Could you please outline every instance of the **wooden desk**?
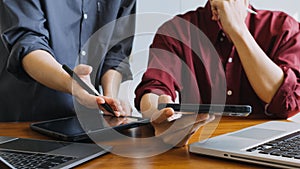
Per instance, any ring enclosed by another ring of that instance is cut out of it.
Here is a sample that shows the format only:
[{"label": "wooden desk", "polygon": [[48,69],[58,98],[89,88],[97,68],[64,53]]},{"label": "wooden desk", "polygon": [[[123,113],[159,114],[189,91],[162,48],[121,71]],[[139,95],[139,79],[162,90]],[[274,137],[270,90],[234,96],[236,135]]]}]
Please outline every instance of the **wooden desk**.
[{"label": "wooden desk", "polygon": [[[192,154],[188,152],[188,146],[185,147],[172,149],[162,154],[153,157],[140,159],[138,158],[129,158],[123,157],[110,153],[76,167],[76,168],[81,169],[115,168],[146,169],[158,168],[162,169],[166,168],[171,169],[182,169],[186,168],[190,169],[199,168],[203,168],[207,169],[211,168],[216,169],[214,168],[220,169],[224,168],[229,169],[235,169],[242,168],[255,169],[268,168],[266,167],[257,165],[234,161]],[[33,131],[29,128],[29,123],[25,123],[0,123],[0,131],[1,135],[6,136],[12,136],[28,138],[50,139],[50,138],[37,133]],[[264,122],[267,120],[259,120],[223,118],[215,131],[212,136],[214,136],[237,130],[246,127]],[[198,132],[190,139],[190,143],[197,141],[200,132]]]}]

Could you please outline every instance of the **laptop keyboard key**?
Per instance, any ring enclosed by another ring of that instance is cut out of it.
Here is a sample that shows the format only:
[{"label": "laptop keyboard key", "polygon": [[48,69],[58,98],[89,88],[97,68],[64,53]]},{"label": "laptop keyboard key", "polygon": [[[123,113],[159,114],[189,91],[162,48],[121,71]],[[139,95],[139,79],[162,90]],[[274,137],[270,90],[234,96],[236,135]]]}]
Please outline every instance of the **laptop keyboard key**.
[{"label": "laptop keyboard key", "polygon": [[250,152],[254,152],[256,151],[259,153],[263,154],[267,154],[275,156],[280,156],[288,158],[291,158],[300,159],[300,131],[296,131],[298,132],[295,132],[286,136],[276,139],[260,145],[247,149],[246,151]]},{"label": "laptop keyboard key", "polygon": [[13,166],[18,169],[24,169],[29,168],[33,169],[37,168],[46,169],[54,167],[69,161],[75,159],[75,157],[62,156],[58,156],[49,154],[33,153],[16,152],[10,151],[6,151],[0,150],[0,156],[9,163]]}]

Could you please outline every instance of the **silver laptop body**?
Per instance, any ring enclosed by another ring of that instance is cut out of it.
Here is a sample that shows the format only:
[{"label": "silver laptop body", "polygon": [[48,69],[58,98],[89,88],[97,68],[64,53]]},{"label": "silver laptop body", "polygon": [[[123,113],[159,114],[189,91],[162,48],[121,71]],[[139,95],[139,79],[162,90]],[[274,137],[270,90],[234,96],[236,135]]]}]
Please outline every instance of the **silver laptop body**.
[{"label": "silver laptop body", "polygon": [[[6,137],[0,136],[0,155],[2,163],[7,165],[9,168],[54,168],[52,169],[60,168],[71,168],[92,159],[104,154],[108,152],[109,148],[104,149],[95,144],[85,143],[66,142],[58,141],[44,140],[28,139],[22,138]],[[36,157],[41,158],[45,158],[46,164],[42,166],[38,167],[38,165],[41,165],[41,162],[35,163]],[[24,162],[15,160],[23,160],[24,158],[28,158],[28,160]],[[32,166],[25,166],[26,165],[30,164],[31,162]],[[44,166],[48,163],[49,167]],[[24,165],[24,167],[19,165]]]},{"label": "silver laptop body", "polygon": [[[235,132],[229,133],[211,138],[206,140],[194,143],[189,146],[189,151],[193,153],[224,158],[241,161],[259,164],[275,167],[284,168],[300,168],[300,158],[289,157],[285,157],[276,155],[264,154],[258,152],[261,150],[249,151],[250,149],[257,146],[270,141],[298,131],[300,131],[300,124],[293,122],[270,121],[268,122],[246,128]],[[300,149],[300,142],[295,142],[296,146]]]}]

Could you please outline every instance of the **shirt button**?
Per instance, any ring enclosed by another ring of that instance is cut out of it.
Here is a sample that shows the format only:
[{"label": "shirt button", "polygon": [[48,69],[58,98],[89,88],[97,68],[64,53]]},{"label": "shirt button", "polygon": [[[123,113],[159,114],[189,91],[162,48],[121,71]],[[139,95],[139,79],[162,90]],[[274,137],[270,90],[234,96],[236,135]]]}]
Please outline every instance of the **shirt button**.
[{"label": "shirt button", "polygon": [[224,38],[222,36],[220,39],[220,42],[223,42],[224,40]]},{"label": "shirt button", "polygon": [[227,93],[228,96],[231,96],[232,95],[232,91],[230,90],[228,90]]},{"label": "shirt button", "polygon": [[88,17],[89,16],[85,13],[83,16],[84,19],[87,19]]},{"label": "shirt button", "polygon": [[81,51],[81,55],[84,56],[86,55],[86,51],[82,50],[84,51]]},{"label": "shirt button", "polygon": [[225,37],[227,35],[223,32],[222,31],[222,36]]},{"label": "shirt button", "polygon": [[231,63],[232,63],[233,60],[232,57],[229,57],[228,62]]}]

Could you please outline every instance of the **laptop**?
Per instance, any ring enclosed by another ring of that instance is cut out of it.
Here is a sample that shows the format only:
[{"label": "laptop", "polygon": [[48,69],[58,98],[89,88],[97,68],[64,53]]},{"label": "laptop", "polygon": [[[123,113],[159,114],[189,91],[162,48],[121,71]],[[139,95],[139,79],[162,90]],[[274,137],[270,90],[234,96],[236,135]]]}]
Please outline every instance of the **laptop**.
[{"label": "laptop", "polygon": [[192,153],[217,157],[247,162],[269,166],[281,168],[300,168],[300,124],[293,122],[271,121],[268,122],[249,127],[238,131],[221,135],[214,137],[201,141],[189,145],[189,151]]},{"label": "laptop", "polygon": [[102,155],[106,153],[111,149],[108,147],[102,148],[95,144],[68,142],[45,140],[29,139],[12,137],[8,137],[0,136],[0,167],[4,169],[22,169],[31,168],[29,169],[41,168],[48,169],[46,168],[56,169],[71,168],[92,159]]}]

